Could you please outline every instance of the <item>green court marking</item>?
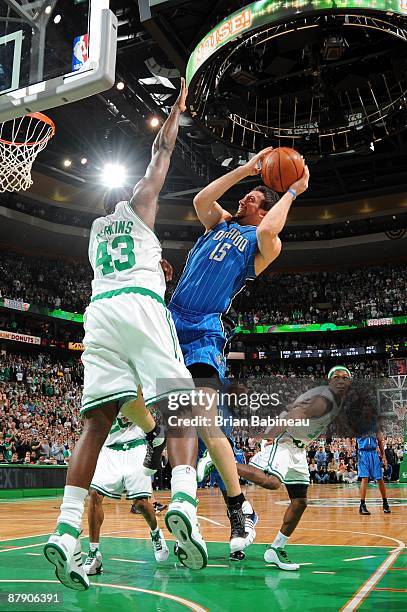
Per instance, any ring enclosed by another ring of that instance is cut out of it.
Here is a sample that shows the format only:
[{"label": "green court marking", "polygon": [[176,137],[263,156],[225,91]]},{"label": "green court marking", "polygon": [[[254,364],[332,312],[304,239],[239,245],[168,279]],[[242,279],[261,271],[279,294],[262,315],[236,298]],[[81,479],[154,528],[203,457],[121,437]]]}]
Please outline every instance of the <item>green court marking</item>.
[{"label": "green court marking", "polygon": [[[36,593],[59,593],[63,599],[61,606],[53,604],[52,609],[70,612],[86,611],[110,612],[114,609],[124,609],[145,612],[175,612],[188,609],[184,603],[164,598],[163,593],[184,599],[212,612],[224,612],[234,608],[255,610],[259,612],[274,610],[304,611],[319,610],[338,610],[346,603],[387,557],[390,549],[385,547],[299,545],[288,547],[289,556],[294,561],[313,564],[303,566],[299,572],[284,572],[266,565],[263,559],[264,545],[253,545],[247,552],[247,559],[241,563],[229,563],[228,558],[228,545],[224,543],[208,543],[210,566],[203,571],[192,571],[177,565],[172,554],[166,563],[160,565],[155,562],[150,541],[117,537],[101,538],[101,548],[104,559],[104,574],[91,578],[92,588],[85,592],[71,591],[54,582],[12,583],[13,580],[55,581],[53,569],[42,556],[35,558],[26,553],[41,552],[41,546],[30,547],[46,541],[45,536],[0,541],[0,551],[15,546],[16,548],[0,554],[0,581],[0,586],[1,610],[6,612],[27,610],[7,603],[4,593],[13,592]],[[386,591],[373,591],[362,605],[367,611],[374,601],[391,609],[387,602],[395,602],[398,610],[402,609],[403,594]],[[403,589],[406,583],[406,571],[389,571],[376,587]],[[401,555],[394,566],[407,565],[407,555]],[[128,560],[145,561],[141,564],[128,563]],[[29,609],[46,611],[33,604]],[[88,541],[85,537],[82,548],[85,552]],[[343,559],[369,557],[348,562]],[[313,572],[335,572],[334,576],[327,574]],[[173,543],[169,542],[171,552]]]}]

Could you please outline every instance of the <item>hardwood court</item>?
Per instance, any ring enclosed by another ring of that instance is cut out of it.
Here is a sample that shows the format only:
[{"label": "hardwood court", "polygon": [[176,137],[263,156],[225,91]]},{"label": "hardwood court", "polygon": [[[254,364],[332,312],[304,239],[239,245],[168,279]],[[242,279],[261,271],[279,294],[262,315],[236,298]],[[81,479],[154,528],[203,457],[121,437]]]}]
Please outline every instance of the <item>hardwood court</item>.
[{"label": "hardwood court", "polygon": [[[60,609],[71,611],[94,610],[103,611],[126,606],[128,610],[152,611],[207,610],[225,612],[234,608],[262,611],[271,610],[369,610],[386,607],[389,611],[407,609],[407,550],[405,546],[407,531],[407,485],[392,485],[388,492],[392,515],[383,515],[377,487],[369,486],[367,500],[372,516],[360,517],[358,513],[358,487],[354,485],[312,485],[309,506],[287,549],[291,559],[301,564],[300,572],[283,572],[263,561],[264,545],[271,541],[280,525],[287,502],[285,491],[270,492],[251,486],[247,488],[247,497],[252,501],[259,515],[256,544],[248,550],[245,562],[231,563],[228,559],[228,524],[221,495],[216,489],[200,491],[198,512],[204,536],[208,542],[209,566],[201,572],[194,572],[177,565],[172,554],[167,562],[159,565],[155,563],[147,528],[142,517],[129,514],[130,502],[105,501],[105,521],[101,540],[104,568],[102,575],[91,578],[92,588],[84,594],[68,590],[56,582],[51,567],[41,556],[41,548],[57,517],[60,498],[6,501],[0,503],[0,580],[1,610],[24,610],[8,602],[5,593],[53,593],[62,601]],[[169,502],[169,491],[156,494],[159,501]],[[84,536],[82,548],[85,553],[88,541]],[[159,524],[164,526],[163,515],[159,515]]]}]

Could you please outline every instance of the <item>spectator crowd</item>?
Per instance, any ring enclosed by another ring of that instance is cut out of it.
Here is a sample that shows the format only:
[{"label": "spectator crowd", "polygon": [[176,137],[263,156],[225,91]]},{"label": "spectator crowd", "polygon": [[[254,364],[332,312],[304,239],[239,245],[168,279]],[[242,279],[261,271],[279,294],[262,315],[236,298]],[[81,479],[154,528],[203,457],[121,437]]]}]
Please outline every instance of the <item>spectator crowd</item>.
[{"label": "spectator crowd", "polygon": [[34,464],[65,464],[80,434],[80,420],[79,413],[81,402],[82,380],[82,367],[80,362],[71,361],[64,364],[52,361],[47,355],[39,354],[35,358],[12,355],[8,356],[2,355],[0,361],[0,462]]},{"label": "spectator crowd", "polygon": [[[403,263],[373,267],[356,268],[340,271],[272,275],[264,274],[237,297],[233,305],[235,317],[240,326],[317,323],[326,322],[349,324],[371,318],[391,317],[405,314],[405,297],[407,293],[407,265]],[[0,260],[0,299],[8,298],[51,308],[61,308],[69,311],[84,312],[90,298],[91,284],[91,267],[86,263],[75,263],[2,252]],[[169,298],[175,287],[176,281],[169,284],[167,294]]]}]

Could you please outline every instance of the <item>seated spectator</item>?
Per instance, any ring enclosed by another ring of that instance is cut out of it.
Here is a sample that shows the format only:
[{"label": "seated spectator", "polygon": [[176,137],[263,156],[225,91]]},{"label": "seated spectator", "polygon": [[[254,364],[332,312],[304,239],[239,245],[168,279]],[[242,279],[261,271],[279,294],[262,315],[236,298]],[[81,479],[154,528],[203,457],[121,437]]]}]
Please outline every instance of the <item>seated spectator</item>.
[{"label": "seated spectator", "polygon": [[326,470],[325,465],[321,465],[321,466],[318,470],[315,475],[315,480],[317,484],[325,484],[329,482],[329,475]]},{"label": "seated spectator", "polygon": [[345,483],[352,484],[356,484],[358,480],[358,476],[356,471],[350,466],[348,465],[346,470],[343,474],[343,482]]},{"label": "seated spectator", "polygon": [[331,460],[328,464],[327,470],[329,477],[329,482],[333,484],[337,483],[337,473],[339,469],[339,465],[335,460]]},{"label": "seated spectator", "polygon": [[312,482],[316,482],[317,466],[313,458],[309,464],[310,480]]}]

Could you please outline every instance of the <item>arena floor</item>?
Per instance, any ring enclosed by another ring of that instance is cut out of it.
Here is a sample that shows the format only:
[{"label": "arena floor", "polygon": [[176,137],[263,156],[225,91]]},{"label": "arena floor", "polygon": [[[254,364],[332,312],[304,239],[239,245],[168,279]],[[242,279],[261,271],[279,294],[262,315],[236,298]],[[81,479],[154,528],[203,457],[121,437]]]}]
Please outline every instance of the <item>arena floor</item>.
[{"label": "arena floor", "polygon": [[[168,612],[175,612],[186,608],[198,612],[205,610],[220,612],[232,608],[234,599],[239,609],[304,611],[370,609],[407,610],[407,512],[407,485],[394,484],[389,487],[389,499],[392,509],[392,515],[383,515],[377,488],[370,485],[368,492],[368,505],[373,515],[361,518],[358,513],[358,487],[354,485],[314,485],[310,488],[309,507],[288,548],[290,557],[301,564],[300,572],[283,572],[263,561],[264,545],[269,542],[279,526],[288,500],[284,492],[271,493],[252,486],[247,488],[247,497],[252,500],[260,516],[256,544],[251,547],[244,562],[231,564],[228,560],[228,528],[222,499],[217,489],[200,491],[198,512],[203,533],[208,542],[210,561],[205,571],[194,572],[177,565],[172,554],[166,563],[159,565],[155,563],[146,525],[141,517],[129,514],[129,502],[105,501],[105,520],[101,545],[104,563],[104,574],[91,578],[92,588],[86,592],[76,592],[65,589],[56,580],[51,568],[42,556],[41,549],[57,517],[60,498],[51,498],[5,501],[0,504],[1,541],[0,546],[0,611],[44,610],[85,611],[91,610],[106,611],[117,609]],[[29,604],[8,602],[8,593],[54,593],[60,602]],[[165,502],[169,501],[169,492],[157,493],[157,500]],[[82,549],[86,550],[87,538],[83,539]],[[159,522],[163,527],[163,515],[159,515]]]}]

